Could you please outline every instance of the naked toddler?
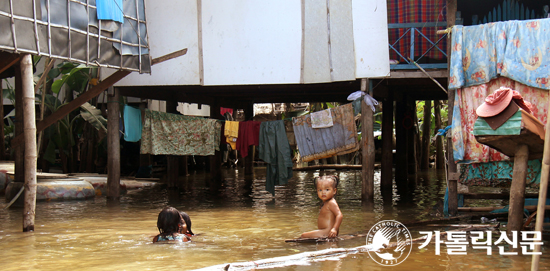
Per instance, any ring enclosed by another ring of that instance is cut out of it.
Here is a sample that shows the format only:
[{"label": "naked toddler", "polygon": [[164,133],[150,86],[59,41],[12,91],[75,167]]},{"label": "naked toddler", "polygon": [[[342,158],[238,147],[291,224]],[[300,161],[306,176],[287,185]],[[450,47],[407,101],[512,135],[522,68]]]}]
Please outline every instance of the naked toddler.
[{"label": "naked toddler", "polygon": [[324,176],[315,179],[315,184],[318,197],[324,202],[320,210],[318,220],[318,230],[303,233],[300,238],[314,238],[327,237],[332,238],[338,235],[343,216],[334,197],[337,191],[338,177],[334,176]]}]

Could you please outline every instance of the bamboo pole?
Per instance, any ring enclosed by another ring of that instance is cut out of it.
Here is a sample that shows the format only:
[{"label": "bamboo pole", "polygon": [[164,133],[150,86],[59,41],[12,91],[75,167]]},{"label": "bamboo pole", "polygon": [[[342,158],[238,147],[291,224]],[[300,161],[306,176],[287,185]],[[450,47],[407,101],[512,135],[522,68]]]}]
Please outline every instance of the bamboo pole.
[{"label": "bamboo pole", "polygon": [[25,172],[24,175],[25,183],[24,185],[25,189],[24,193],[25,199],[23,217],[23,232],[34,231],[34,226],[36,199],[36,170],[37,166],[36,141],[35,102],[35,98],[33,84],[33,68],[31,56],[30,54],[24,54],[20,63],[21,70],[23,98],[23,109],[24,113],[23,120],[25,146],[24,157]]},{"label": "bamboo pole", "polygon": [[[546,205],[547,192],[548,186],[548,182],[550,167],[550,125],[550,107],[550,102],[548,108],[545,138],[544,145],[543,157],[542,161],[540,183],[538,203],[537,209],[541,210],[545,209]],[[540,255],[537,255],[537,253],[541,252],[541,248],[540,244],[535,244],[534,252],[532,257],[531,270],[538,270],[539,268]],[[540,232],[542,237],[542,233],[544,218],[544,211],[538,211],[539,215],[537,215],[535,227],[535,231]]]},{"label": "bamboo pole", "polygon": [[118,90],[114,89],[113,93],[112,95],[108,94],[108,102],[107,106],[108,110],[107,134],[108,154],[108,159],[107,168],[108,172],[107,187],[107,198],[112,199],[116,199],[120,197],[120,148],[119,125],[119,113],[120,111]]},{"label": "bamboo pole", "polygon": [[511,236],[513,232],[520,232],[523,224],[524,197],[529,153],[528,146],[524,144],[516,146],[516,151],[514,157],[514,161],[512,182],[510,190],[509,210],[507,230],[507,234]]}]

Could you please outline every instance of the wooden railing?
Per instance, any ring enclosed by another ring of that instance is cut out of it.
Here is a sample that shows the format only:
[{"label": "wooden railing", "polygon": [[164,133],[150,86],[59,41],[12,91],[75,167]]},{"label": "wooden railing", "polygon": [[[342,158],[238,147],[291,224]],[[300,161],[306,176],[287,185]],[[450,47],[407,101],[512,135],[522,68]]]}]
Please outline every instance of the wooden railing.
[{"label": "wooden railing", "polygon": [[[441,41],[447,38],[447,33],[437,37],[439,38],[433,41],[423,33],[420,29],[430,27],[436,28],[436,30],[445,29],[446,25],[446,22],[427,22],[425,23],[414,23],[392,24],[388,24],[388,29],[405,29],[404,33],[395,41],[392,43],[390,40],[389,49],[397,54],[398,58],[399,64],[390,65],[390,69],[394,70],[401,69],[419,69],[411,62],[422,62],[422,60],[431,50],[437,50],[441,52],[444,57],[444,63],[429,63],[419,64],[422,68],[427,69],[447,68],[447,57],[446,48],[441,48]],[[400,52],[396,47],[400,40],[407,35],[410,35],[409,48],[409,52]],[[418,57],[415,57],[415,44],[426,42],[429,43],[430,47]],[[418,32],[420,40],[415,40]]]}]

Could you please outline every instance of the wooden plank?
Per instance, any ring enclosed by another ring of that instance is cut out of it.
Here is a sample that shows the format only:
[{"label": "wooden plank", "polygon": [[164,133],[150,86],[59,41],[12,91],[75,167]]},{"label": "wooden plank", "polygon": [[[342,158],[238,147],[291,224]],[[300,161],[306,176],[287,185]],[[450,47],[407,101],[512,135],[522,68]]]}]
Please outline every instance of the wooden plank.
[{"label": "wooden plank", "polygon": [[[461,193],[464,197],[464,199],[509,199],[510,197],[510,193],[508,192],[504,192],[500,193]],[[536,193],[526,193],[524,198],[538,198],[538,194]]]},{"label": "wooden plank", "polygon": [[416,70],[407,71],[403,70],[392,70],[390,74],[390,79],[411,78],[429,78],[428,74],[434,78],[447,78],[448,76],[448,71],[445,69],[442,69],[438,70],[430,70],[426,71],[426,73]]},{"label": "wooden plank", "polygon": [[21,58],[21,55],[17,54],[0,51],[0,74],[15,64],[18,63]]}]

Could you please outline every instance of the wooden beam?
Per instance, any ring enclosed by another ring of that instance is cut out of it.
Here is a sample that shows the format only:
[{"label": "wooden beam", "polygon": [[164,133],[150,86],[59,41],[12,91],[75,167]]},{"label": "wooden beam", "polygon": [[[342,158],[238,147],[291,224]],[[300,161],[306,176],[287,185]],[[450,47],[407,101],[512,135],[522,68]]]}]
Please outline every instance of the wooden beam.
[{"label": "wooden beam", "polygon": [[[129,71],[119,70],[103,80],[98,84],[82,94],[69,103],[63,106],[41,121],[37,123],[36,128],[37,132],[42,131],[85,103],[86,102],[97,96],[106,89],[114,84],[132,72]],[[187,48],[173,53],[153,59],[151,65],[157,64],[176,57],[183,55],[187,52]],[[11,141],[12,146],[16,146],[22,143],[22,138],[18,136]]]},{"label": "wooden beam", "polygon": [[514,161],[512,181],[510,191],[509,210],[507,230],[508,236],[511,236],[514,231],[518,232],[522,230],[523,222],[524,197],[528,164],[529,150],[527,144],[521,144],[516,147],[515,159]]},{"label": "wooden beam", "polygon": [[391,71],[390,76],[388,79],[413,78],[429,78],[429,76],[433,77],[434,78],[442,78],[446,79],[448,76],[448,71],[446,70],[429,70],[425,73],[421,71],[412,70],[410,71],[406,71],[401,70],[397,71]]},{"label": "wooden beam", "polygon": [[0,73],[4,72],[6,70],[15,64],[18,63],[21,58],[21,55],[12,53],[4,52],[0,52]]}]

